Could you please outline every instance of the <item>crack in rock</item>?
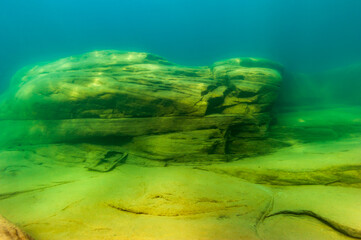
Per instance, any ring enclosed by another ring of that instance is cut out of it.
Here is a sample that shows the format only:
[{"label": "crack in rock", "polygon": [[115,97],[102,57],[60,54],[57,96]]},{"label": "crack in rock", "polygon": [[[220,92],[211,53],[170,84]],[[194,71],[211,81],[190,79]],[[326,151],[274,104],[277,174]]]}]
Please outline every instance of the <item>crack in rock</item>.
[{"label": "crack in rock", "polygon": [[70,183],[75,182],[73,181],[63,181],[65,182],[60,182],[56,184],[48,186],[47,186],[36,188],[26,190],[3,193],[0,193],[0,200],[1,200],[17,196],[18,195],[32,192],[37,191],[43,190],[45,189],[54,187]]},{"label": "crack in rock", "polygon": [[260,224],[264,222],[264,220],[268,217],[270,212],[273,210],[274,204],[274,196],[272,196],[271,201],[270,199],[267,205],[260,214],[258,218],[254,227],[255,227],[256,234],[259,236],[258,229]]},{"label": "crack in rock", "polygon": [[264,219],[279,215],[303,216],[307,216],[317,220],[322,223],[326,225],[336,231],[348,237],[356,239],[361,239],[361,230],[356,229],[346,226],[345,226],[334,221],[326,218],[317,214],[312,211],[306,210],[293,211],[287,210],[283,210],[285,211],[281,211],[265,216],[265,218]]}]

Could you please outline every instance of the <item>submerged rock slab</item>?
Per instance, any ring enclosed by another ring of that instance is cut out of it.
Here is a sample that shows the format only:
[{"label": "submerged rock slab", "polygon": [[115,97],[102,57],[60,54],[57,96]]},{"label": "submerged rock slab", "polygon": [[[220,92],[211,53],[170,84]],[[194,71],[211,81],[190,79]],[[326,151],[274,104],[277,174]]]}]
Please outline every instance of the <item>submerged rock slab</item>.
[{"label": "submerged rock slab", "polygon": [[[360,187],[361,179],[361,135],[357,132],[336,140],[306,142],[302,140],[290,147],[284,148],[268,155],[222,163],[213,163],[206,166],[191,166],[183,164],[170,164],[166,167],[167,162],[146,161],[150,164],[145,166],[130,164],[136,156],[129,154],[125,164],[119,161],[119,166],[110,172],[88,171],[87,166],[105,167],[121,159],[121,150],[125,146],[107,146],[88,143],[66,144],[67,143],[18,146],[5,150],[0,148],[0,182],[5,184],[0,184],[0,214],[10,219],[38,240],[76,240],[123,239],[142,240],[146,239],[213,240],[217,239],[232,240],[236,239],[247,240],[308,240],[332,239],[336,240],[359,239],[361,231]],[[320,123],[334,124],[324,116],[341,115],[343,119],[337,119],[337,124],[345,126],[359,119],[360,108],[354,109],[328,110],[330,114],[317,110],[310,112],[289,112],[279,117],[278,123],[287,130],[300,124],[328,127]]]},{"label": "submerged rock slab", "polygon": [[[327,239],[343,240],[350,239],[348,235],[357,237],[360,232],[360,187],[323,185],[316,182],[300,186],[261,185],[247,182],[240,178],[198,169],[188,166],[148,167],[125,164],[106,174],[87,170],[75,163],[66,164],[48,160],[37,146],[32,149],[21,149],[0,153],[0,169],[8,169],[1,181],[7,183],[0,186],[0,213],[18,223],[38,240],[57,239],[81,240],[98,239],[178,239],[191,240],[202,239],[209,240],[222,239],[229,240],[240,239],[245,240],[278,239],[291,240],[308,239],[312,240]],[[283,153],[284,157],[289,156],[293,166],[309,168],[309,161],[303,162],[293,156],[292,151]],[[268,167],[269,163],[264,156],[259,158],[255,163],[245,160],[244,165],[254,164],[254,169]],[[348,164],[355,161],[340,155],[339,164]],[[352,155],[357,158],[359,150],[360,140],[357,145],[349,146],[356,151]],[[80,157],[86,154],[70,150],[63,155],[68,156],[72,153]],[[329,155],[335,155],[331,153],[318,155],[318,163]],[[277,163],[273,169],[283,168],[281,163]],[[338,142],[329,147],[337,150]],[[299,152],[300,157],[304,157],[303,153]],[[18,165],[16,170],[14,161]],[[288,163],[288,168],[293,167]],[[222,163],[228,165],[234,163]]]},{"label": "submerged rock slab", "polygon": [[[282,66],[266,60],[249,58],[236,58],[215,63],[212,67],[187,67],[174,64],[152,54],[136,52],[104,51],[96,51],[79,56],[66,58],[19,72],[13,79],[11,88],[3,97],[0,113],[0,125],[2,129],[11,129],[11,134],[5,130],[0,137],[0,144],[7,145],[37,143],[92,142],[98,144],[110,143],[114,145],[124,146],[132,153],[144,156],[151,155],[150,158],[164,160],[184,159],[184,156],[218,154],[241,154],[248,156],[266,152],[271,144],[264,144],[270,119],[270,109],[277,96],[281,80]],[[253,144],[267,147],[261,150],[249,146]]]}]

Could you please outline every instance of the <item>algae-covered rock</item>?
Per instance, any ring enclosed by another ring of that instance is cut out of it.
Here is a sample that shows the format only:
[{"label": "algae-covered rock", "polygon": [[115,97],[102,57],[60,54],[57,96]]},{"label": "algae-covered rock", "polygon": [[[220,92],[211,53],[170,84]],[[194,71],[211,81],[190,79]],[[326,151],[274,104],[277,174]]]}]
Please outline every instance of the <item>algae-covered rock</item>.
[{"label": "algae-covered rock", "polygon": [[245,155],[253,155],[259,152],[240,147],[246,140],[247,145],[254,139],[256,144],[266,137],[270,116],[270,109],[276,98],[281,80],[281,66],[263,59],[237,58],[215,63],[212,67],[187,67],[174,64],[160,57],[147,53],[111,51],[93,51],[80,56],[70,57],[22,71],[15,75],[10,89],[3,97],[0,113],[0,127],[6,130],[1,133],[0,144],[14,144],[76,142],[112,143],[114,145],[126,145],[129,151],[145,153],[159,159],[171,159],[200,154],[214,154],[241,153]]},{"label": "algae-covered rock", "polygon": [[[332,239],[336,240],[359,239],[361,235],[360,207],[361,167],[361,131],[339,137],[337,141],[325,140],[300,141],[295,137],[293,146],[281,149],[265,156],[245,158],[230,162],[215,163],[199,166],[169,163],[169,156],[172,161],[186,159],[199,160],[197,152],[203,147],[209,150],[210,142],[218,139],[218,128],[190,131],[192,124],[180,120],[173,125],[188,131],[165,132],[169,126],[161,124],[163,117],[147,119],[160,123],[157,127],[137,130],[133,128],[120,128],[120,119],[82,119],[88,121],[87,126],[82,128],[80,119],[69,119],[67,124],[56,126],[57,120],[53,120],[53,135],[65,137],[56,140],[69,143],[16,146],[0,151],[0,183],[0,209],[0,213],[12,220],[38,240],[78,240],[123,239],[141,240],[148,239],[183,239],[268,240]],[[282,113],[277,124],[287,132],[292,128],[316,126],[321,128],[340,126],[359,125],[361,108],[350,108],[308,112],[302,111]],[[92,130],[87,131],[95,122],[100,132],[93,134],[107,134],[111,131],[136,135],[122,144],[112,145],[85,143],[78,138],[66,139],[65,136],[86,136]],[[201,117],[196,125],[211,126],[221,115]],[[265,144],[276,144],[275,139],[264,140],[260,138],[257,146],[259,151],[266,148]],[[206,162],[225,155],[216,153],[202,157]],[[223,118],[223,126],[229,125],[229,121],[242,121],[242,119]],[[72,122],[76,122],[79,129],[71,134]],[[186,142],[202,142],[190,147]],[[183,151],[195,151],[182,157]],[[110,172],[100,173],[118,165]],[[210,138],[202,145],[203,137]],[[38,120],[32,120],[25,129]],[[151,157],[162,161],[147,160]],[[110,127],[106,121],[114,121]],[[141,154],[148,159],[139,159]],[[168,140],[163,143],[162,135]],[[343,116],[337,119],[331,116]],[[130,154],[132,146],[135,152]],[[101,129],[102,124],[108,128]]]}]

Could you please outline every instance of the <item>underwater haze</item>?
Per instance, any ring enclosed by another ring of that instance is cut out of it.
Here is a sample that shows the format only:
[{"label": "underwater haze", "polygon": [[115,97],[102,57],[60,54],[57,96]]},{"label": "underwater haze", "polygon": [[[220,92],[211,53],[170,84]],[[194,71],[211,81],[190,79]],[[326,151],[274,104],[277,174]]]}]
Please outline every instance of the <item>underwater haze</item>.
[{"label": "underwater haze", "polygon": [[76,0],[0,0],[0,240],[311,240],[338,240],[361,239],[361,0]]},{"label": "underwater haze", "polygon": [[232,57],[264,57],[280,62],[290,70],[304,72],[314,72],[361,61],[361,13],[361,2],[357,0],[254,0],[195,0],[134,0],[130,1],[118,0],[29,0],[18,0],[14,1],[0,1],[0,42],[1,46],[0,73],[0,91],[4,90],[13,74],[20,68],[27,65],[82,53],[92,50],[111,49],[152,52],[179,64],[190,65],[208,65],[217,60]]}]

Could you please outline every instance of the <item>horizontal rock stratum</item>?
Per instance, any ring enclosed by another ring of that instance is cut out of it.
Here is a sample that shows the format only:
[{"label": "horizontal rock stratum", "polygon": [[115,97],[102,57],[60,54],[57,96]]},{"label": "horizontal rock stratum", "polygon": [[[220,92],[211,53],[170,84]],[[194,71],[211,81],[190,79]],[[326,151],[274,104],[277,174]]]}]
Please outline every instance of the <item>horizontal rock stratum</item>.
[{"label": "horizontal rock stratum", "polygon": [[282,69],[280,65],[264,59],[244,58],[235,58],[214,63],[211,67],[187,67],[174,64],[156,55],[139,52],[125,52],[108,50],[91,52],[83,55],[61,59],[57,61],[19,71],[14,77],[10,89],[2,98],[0,117],[1,129],[9,129],[0,133],[0,144],[61,143],[68,142],[77,143],[90,142],[98,144],[108,144],[120,146],[128,152],[154,159],[165,160],[185,160],[199,154],[213,155],[223,160],[227,154],[241,154],[248,156],[264,152],[268,145],[266,138],[270,117],[270,110],[277,96],[282,78]]}]

